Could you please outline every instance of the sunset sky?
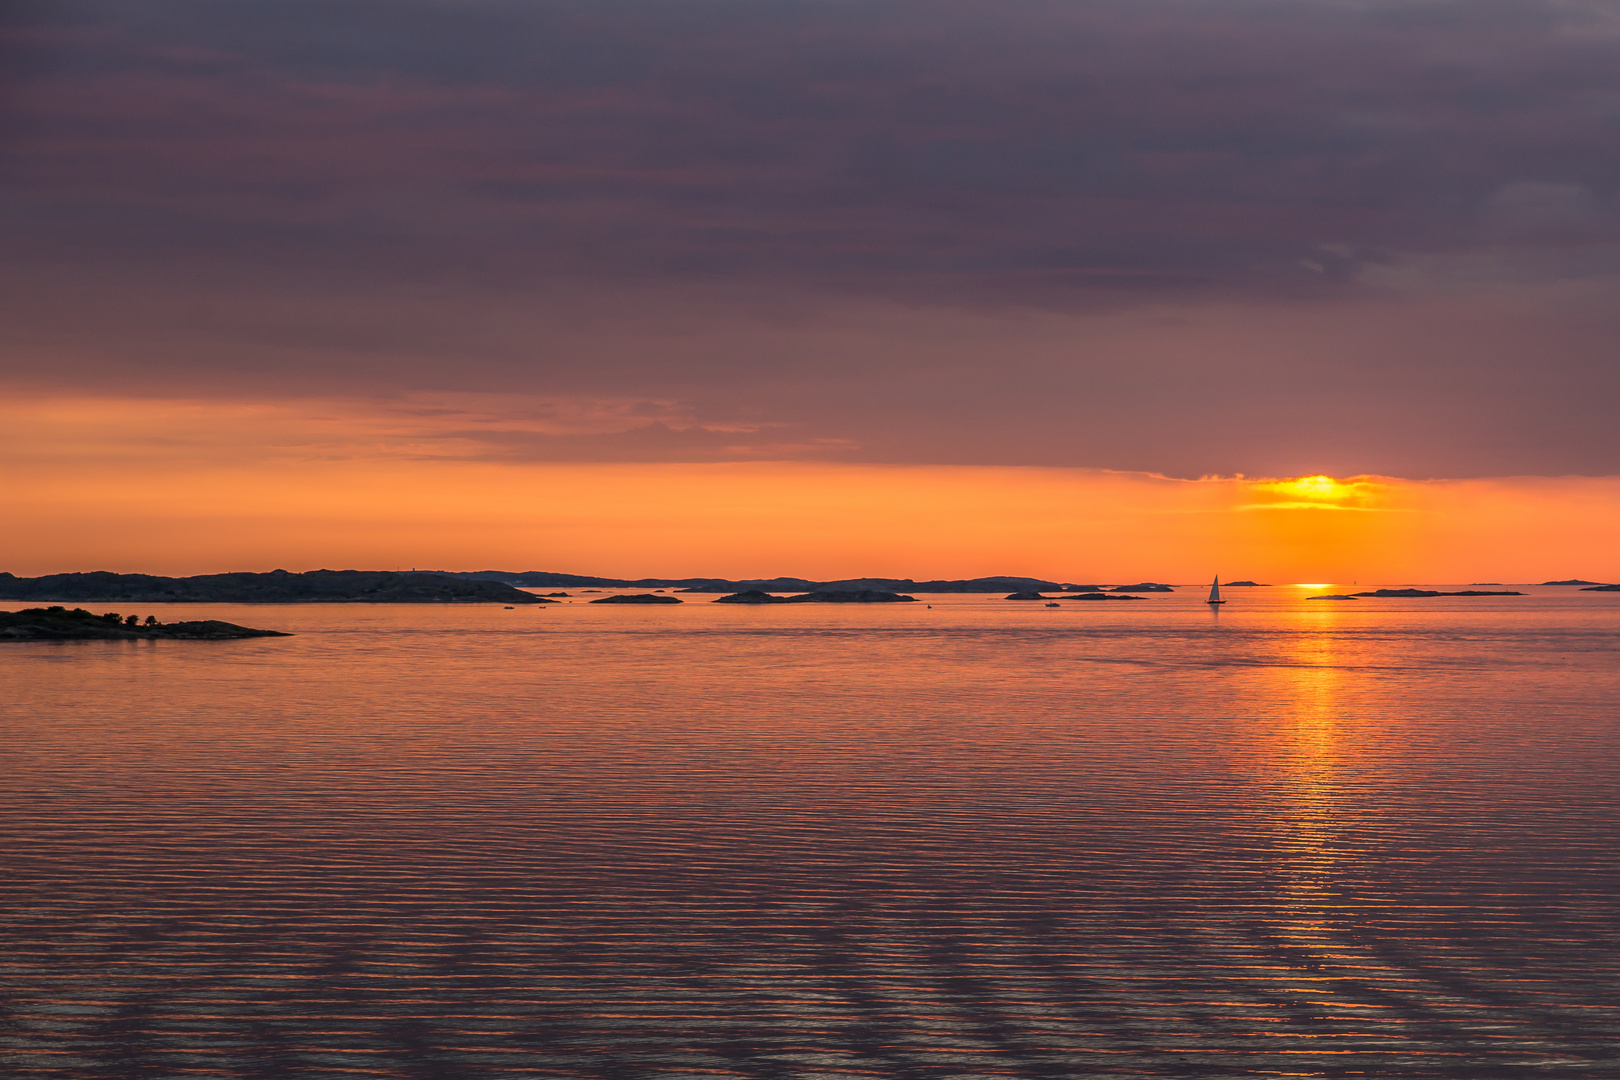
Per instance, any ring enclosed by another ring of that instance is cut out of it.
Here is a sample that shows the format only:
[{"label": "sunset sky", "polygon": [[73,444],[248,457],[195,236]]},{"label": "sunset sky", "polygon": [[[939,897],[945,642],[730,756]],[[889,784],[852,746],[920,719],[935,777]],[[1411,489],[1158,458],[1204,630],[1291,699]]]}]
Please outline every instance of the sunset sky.
[{"label": "sunset sky", "polygon": [[329,567],[551,570],[618,575],[1035,575],[1073,581],[1244,577],[1299,581],[1620,579],[1620,9],[1608,0],[1143,0],[975,3],[905,0],[54,2],[0,6],[0,568],[21,574],[100,569],[172,573]]}]

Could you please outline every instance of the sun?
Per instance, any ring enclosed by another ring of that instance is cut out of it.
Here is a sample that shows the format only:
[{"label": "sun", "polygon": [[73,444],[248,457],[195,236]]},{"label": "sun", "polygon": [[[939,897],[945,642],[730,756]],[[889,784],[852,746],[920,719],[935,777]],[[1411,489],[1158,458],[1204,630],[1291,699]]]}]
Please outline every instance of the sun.
[{"label": "sun", "polygon": [[1355,489],[1353,485],[1343,483],[1327,475],[1315,475],[1282,481],[1269,485],[1274,491],[1296,498],[1327,502],[1341,501],[1354,493]]},{"label": "sun", "polygon": [[1341,480],[1322,473],[1307,476],[1252,482],[1251,490],[1260,500],[1248,508],[1272,510],[1341,510],[1368,509],[1374,504],[1382,486],[1366,477]]}]

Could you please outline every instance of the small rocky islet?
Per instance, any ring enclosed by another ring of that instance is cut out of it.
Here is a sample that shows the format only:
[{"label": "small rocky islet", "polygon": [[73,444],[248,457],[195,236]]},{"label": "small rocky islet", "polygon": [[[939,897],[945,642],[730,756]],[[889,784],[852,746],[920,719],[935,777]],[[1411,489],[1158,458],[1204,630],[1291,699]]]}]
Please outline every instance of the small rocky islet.
[{"label": "small rocky islet", "polygon": [[226,640],[250,638],[291,636],[279,631],[251,628],[216,620],[201,620],[164,623],[149,615],[144,621],[134,614],[126,616],[116,612],[96,614],[81,608],[68,609],[62,605],[0,613],[0,641],[85,640]]}]

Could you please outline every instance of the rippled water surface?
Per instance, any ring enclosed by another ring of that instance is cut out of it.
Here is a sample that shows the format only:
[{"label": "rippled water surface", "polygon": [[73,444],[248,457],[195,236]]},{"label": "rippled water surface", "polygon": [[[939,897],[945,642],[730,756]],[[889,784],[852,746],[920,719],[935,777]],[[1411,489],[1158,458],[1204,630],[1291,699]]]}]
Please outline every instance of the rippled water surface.
[{"label": "rippled water surface", "polygon": [[1323,602],[1280,588],[1238,591],[1217,615],[1192,590],[1137,603],[1022,604],[969,595],[898,606],[636,607],[86,605],[287,629],[297,637],[230,642],[0,644],[0,1066],[11,1077],[605,1077],[1354,1076],[1467,1078],[1620,1075],[1620,802],[1620,596],[1536,588],[1529,597]]}]

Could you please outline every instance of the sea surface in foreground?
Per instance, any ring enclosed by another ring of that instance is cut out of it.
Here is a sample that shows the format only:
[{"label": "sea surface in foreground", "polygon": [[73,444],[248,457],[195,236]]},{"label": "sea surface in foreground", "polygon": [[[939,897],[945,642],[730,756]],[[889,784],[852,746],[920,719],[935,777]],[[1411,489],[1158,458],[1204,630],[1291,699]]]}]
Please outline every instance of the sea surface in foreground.
[{"label": "sea surface in foreground", "polygon": [[1269,1076],[1506,1078],[1620,1076],[1620,596],[1541,588],[1524,597],[1309,602],[1309,589],[1236,589],[1217,613],[1192,589],[1135,603],[1028,604],[977,596],[931,596],[916,604],[632,607],[367,606],[85,605],[168,618],[212,618],[297,632],[287,639],[0,644],[0,1071],[11,1077],[886,1077]]}]

